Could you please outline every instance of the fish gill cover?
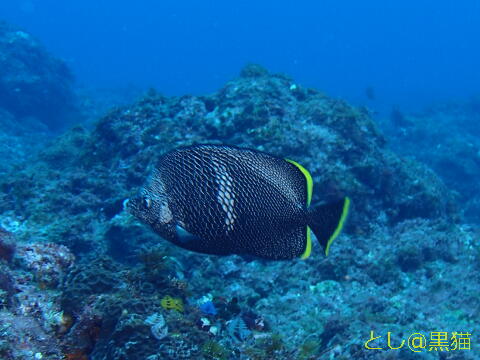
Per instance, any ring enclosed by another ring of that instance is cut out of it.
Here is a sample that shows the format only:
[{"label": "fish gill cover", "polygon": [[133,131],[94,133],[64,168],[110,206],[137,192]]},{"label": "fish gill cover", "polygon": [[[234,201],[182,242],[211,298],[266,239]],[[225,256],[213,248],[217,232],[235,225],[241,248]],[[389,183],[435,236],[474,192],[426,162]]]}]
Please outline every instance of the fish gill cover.
[{"label": "fish gill cover", "polygon": [[[384,359],[384,352],[368,352],[363,345],[372,329],[380,332],[386,329],[400,336],[411,330],[479,331],[480,302],[477,288],[480,253],[473,245],[474,233],[469,226],[455,224],[461,215],[449,190],[432,170],[413,160],[400,157],[391,151],[367,111],[300,85],[286,75],[272,74],[257,65],[250,65],[214,95],[167,97],[152,91],[130,106],[113,109],[90,130],[78,126],[65,133],[23,168],[16,169],[0,179],[0,210],[2,226],[14,233],[18,243],[13,260],[1,262],[0,297],[4,302],[0,314],[1,326],[0,355],[6,358],[27,359],[25,349],[57,359],[161,359],[292,359],[329,358]],[[316,243],[309,260],[275,263],[249,259],[200,255],[172,247],[123,211],[123,201],[141,189],[160,156],[175,147],[199,143],[225,143],[264,151],[301,162],[313,174],[315,202],[335,199],[348,193],[354,206],[346,232],[336,242],[325,259]],[[161,301],[168,297],[182,302],[182,312],[164,308]],[[20,345],[15,341],[27,328],[31,335]],[[201,311],[211,302],[217,313]],[[407,351],[395,353],[400,358],[409,359]],[[462,298],[450,296],[462,292]]]}]

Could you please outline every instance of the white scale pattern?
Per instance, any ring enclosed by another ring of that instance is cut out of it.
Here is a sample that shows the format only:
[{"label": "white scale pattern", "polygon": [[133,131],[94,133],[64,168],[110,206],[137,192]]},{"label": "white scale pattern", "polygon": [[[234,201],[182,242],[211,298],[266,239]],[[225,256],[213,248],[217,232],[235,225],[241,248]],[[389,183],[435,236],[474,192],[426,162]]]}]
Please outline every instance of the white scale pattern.
[{"label": "white scale pattern", "polygon": [[225,213],[225,217],[224,221],[227,228],[227,232],[234,230],[234,223],[237,217],[235,213],[235,195],[233,191],[233,179],[228,172],[224,165],[214,161],[215,180],[218,185],[217,201],[222,207]]}]

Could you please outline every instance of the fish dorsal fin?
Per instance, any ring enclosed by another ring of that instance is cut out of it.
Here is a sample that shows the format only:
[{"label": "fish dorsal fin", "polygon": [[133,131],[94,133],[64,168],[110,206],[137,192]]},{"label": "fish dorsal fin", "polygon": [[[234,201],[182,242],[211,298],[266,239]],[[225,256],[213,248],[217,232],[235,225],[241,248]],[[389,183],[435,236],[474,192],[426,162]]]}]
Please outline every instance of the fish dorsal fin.
[{"label": "fish dorsal fin", "polygon": [[288,162],[292,164],[298,168],[306,178],[307,190],[307,206],[309,206],[311,202],[313,191],[313,180],[311,175],[308,170],[298,163],[294,161],[289,159],[284,159]]}]

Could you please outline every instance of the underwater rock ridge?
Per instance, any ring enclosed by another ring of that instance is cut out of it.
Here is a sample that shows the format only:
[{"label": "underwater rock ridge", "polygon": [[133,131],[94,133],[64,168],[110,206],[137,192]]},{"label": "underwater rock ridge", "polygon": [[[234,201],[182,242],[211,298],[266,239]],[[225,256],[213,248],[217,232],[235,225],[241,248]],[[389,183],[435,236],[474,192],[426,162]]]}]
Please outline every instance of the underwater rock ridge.
[{"label": "underwater rock ridge", "polygon": [[[241,74],[212,95],[167,97],[151,91],[132,105],[111,109],[91,130],[78,125],[60,136],[31,162],[0,177],[0,225],[15,237],[15,251],[0,260],[0,330],[6,336],[0,339],[0,356],[9,360],[30,358],[114,360],[205,359],[308,359],[328,357],[383,359],[386,352],[366,353],[363,346],[372,327],[402,334],[408,326],[425,330],[432,328],[449,329],[458,324],[460,331],[475,331],[480,307],[478,299],[478,256],[475,252],[473,230],[452,221],[456,214],[449,191],[435,173],[422,164],[392,153],[368,112],[296,83],[293,79],[257,67],[246,67]],[[314,187],[312,203],[326,202],[348,195],[353,205],[348,225],[325,259],[315,241],[310,259],[280,262],[254,260],[238,256],[218,257],[199,254],[176,248],[149,231],[124,211],[124,201],[143,187],[162,154],[178,147],[204,143],[237,145],[296,161],[311,172]],[[468,297],[468,307],[451,290]]]},{"label": "underwater rock ridge", "polygon": [[11,113],[21,122],[32,121],[28,118],[33,118],[47,126],[52,130],[64,129],[67,121],[70,125],[72,120],[77,117],[76,112],[75,97],[73,89],[74,78],[70,70],[64,61],[56,58],[49,54],[37,39],[27,32],[0,20],[0,73],[0,107]]}]

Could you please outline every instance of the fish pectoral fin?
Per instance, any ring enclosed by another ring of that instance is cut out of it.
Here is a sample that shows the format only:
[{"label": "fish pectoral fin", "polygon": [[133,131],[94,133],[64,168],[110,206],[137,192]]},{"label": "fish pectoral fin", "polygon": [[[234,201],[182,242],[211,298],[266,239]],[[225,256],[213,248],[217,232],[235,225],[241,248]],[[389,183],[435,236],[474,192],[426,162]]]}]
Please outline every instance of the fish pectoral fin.
[{"label": "fish pectoral fin", "polygon": [[196,236],[192,234],[182,227],[178,225],[176,225],[176,231],[177,237],[180,243],[186,243],[198,240],[199,238]]}]

